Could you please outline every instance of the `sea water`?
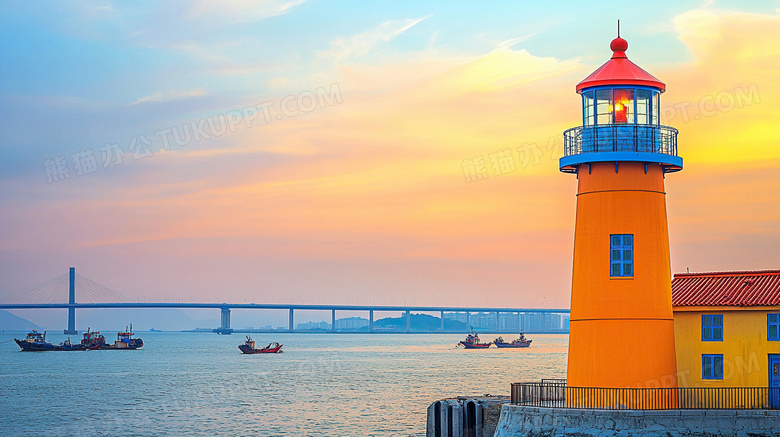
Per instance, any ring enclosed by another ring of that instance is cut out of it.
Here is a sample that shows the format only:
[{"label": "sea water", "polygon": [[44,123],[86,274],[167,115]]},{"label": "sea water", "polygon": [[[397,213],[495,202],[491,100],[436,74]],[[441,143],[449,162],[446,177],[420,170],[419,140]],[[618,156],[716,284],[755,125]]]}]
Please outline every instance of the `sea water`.
[{"label": "sea water", "polygon": [[[244,341],[244,334],[142,332],[135,335],[145,340],[143,349],[57,352],[20,352],[12,338],[23,338],[25,333],[0,333],[0,436],[203,436],[228,435],[295,436],[425,436],[426,408],[437,399],[465,395],[508,395],[511,382],[565,377],[568,335],[529,335],[534,340],[530,348],[510,349],[465,350],[454,346],[464,335],[436,334],[252,334],[258,348],[274,340],[284,344],[282,354],[243,355],[236,347]],[[48,333],[47,340],[58,344],[67,336]],[[116,333],[103,333],[111,343]],[[483,332],[483,342],[496,337]]]}]

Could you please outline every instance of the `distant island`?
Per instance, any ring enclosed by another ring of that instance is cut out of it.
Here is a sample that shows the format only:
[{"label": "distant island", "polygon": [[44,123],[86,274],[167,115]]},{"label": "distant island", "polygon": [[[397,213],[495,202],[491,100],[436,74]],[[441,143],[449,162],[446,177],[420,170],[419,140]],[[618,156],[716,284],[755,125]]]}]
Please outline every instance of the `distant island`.
[{"label": "distant island", "polygon": [[[410,314],[410,330],[417,332],[438,332],[441,328],[441,318],[432,316],[427,314]],[[406,328],[406,316],[392,317],[380,319],[374,322],[374,332],[380,331],[405,332]],[[445,318],[444,324],[445,331],[459,331],[457,332],[467,331],[471,329],[466,323],[459,321]],[[361,328],[362,331],[368,331],[368,327]]]},{"label": "distant island", "polygon": [[0,331],[22,331],[41,330],[43,329],[34,323],[26,319],[17,316],[5,310],[0,310]]}]

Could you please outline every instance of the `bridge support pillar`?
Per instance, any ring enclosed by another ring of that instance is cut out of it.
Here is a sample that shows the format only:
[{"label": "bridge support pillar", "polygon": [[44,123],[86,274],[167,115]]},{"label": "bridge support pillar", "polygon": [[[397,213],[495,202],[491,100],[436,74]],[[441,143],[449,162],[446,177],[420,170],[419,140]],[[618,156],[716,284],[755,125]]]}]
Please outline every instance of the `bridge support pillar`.
[{"label": "bridge support pillar", "polygon": [[374,332],[374,310],[369,310],[369,332]]},{"label": "bridge support pillar", "polygon": [[291,332],[295,331],[294,330],[294,310],[291,308],[289,311],[289,325],[288,330]]},{"label": "bridge support pillar", "polygon": [[229,307],[221,307],[221,320],[220,327],[214,330],[217,334],[231,334],[233,331],[230,326],[231,324],[230,319],[231,315],[231,311]]},{"label": "bridge support pillar", "polygon": [[468,310],[465,312],[466,316],[466,324],[467,332],[471,330],[470,319],[470,313]]},{"label": "bridge support pillar", "polygon": [[501,329],[500,324],[500,312],[496,311],[495,316],[496,314],[496,331],[499,332],[500,332]]},{"label": "bridge support pillar", "polygon": [[441,332],[444,332],[445,330],[445,314],[443,309],[440,313],[441,319]]},{"label": "bridge support pillar", "polygon": [[410,314],[410,310],[407,309],[405,315],[406,313],[406,328],[405,332],[408,333],[410,332],[411,323]]},{"label": "bridge support pillar", "polygon": [[[68,326],[66,330],[64,330],[64,334],[69,335],[75,335],[79,333],[75,328],[75,307],[68,307]],[[75,268],[70,266],[69,273],[69,304],[71,305],[75,304]]]},{"label": "bridge support pillar", "polygon": [[336,331],[336,310],[334,309],[332,309],[332,316],[331,331],[334,332]]}]

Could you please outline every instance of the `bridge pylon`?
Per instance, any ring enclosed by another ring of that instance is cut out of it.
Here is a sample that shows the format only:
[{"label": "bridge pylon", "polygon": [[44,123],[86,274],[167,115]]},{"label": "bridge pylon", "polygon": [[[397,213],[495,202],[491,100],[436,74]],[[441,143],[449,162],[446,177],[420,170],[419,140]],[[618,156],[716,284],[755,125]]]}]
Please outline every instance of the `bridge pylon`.
[{"label": "bridge pylon", "polygon": [[230,317],[231,311],[229,307],[221,307],[221,324],[220,328],[215,329],[212,331],[219,334],[223,334],[227,335],[232,333],[233,331],[230,326]]},{"label": "bridge pylon", "polygon": [[[75,328],[75,306],[70,306],[68,309],[68,327],[64,331],[64,335],[76,335],[79,333]],[[69,305],[74,305],[75,303],[75,268],[70,266],[69,273]]]}]

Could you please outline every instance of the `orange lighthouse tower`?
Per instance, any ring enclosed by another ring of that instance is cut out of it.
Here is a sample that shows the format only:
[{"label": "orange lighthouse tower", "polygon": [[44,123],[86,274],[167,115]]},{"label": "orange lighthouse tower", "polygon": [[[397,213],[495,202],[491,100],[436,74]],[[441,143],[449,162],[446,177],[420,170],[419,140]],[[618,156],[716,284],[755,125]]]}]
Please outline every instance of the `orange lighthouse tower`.
[{"label": "orange lighthouse tower", "polygon": [[577,174],[578,186],[574,250],[567,385],[573,387],[676,387],[676,373],[671,292],[670,255],[664,185],[664,174],[682,170],[682,159],[676,153],[677,130],[660,124],[659,96],[666,90],[663,83],[627,58],[628,42],[619,36],[609,44],[614,55],[606,63],[577,85],[576,90],[582,97],[583,125],[564,131],[564,155],[560,160],[560,171]]}]

